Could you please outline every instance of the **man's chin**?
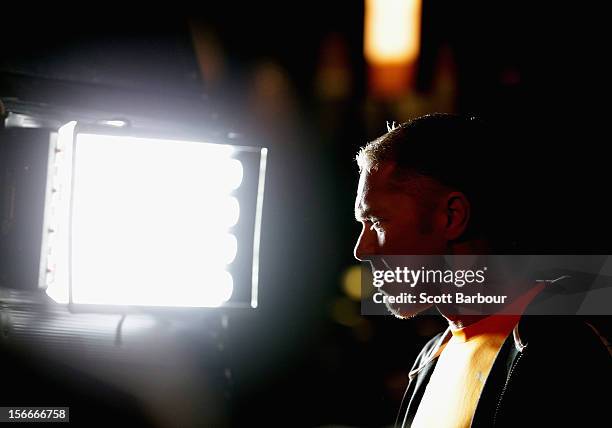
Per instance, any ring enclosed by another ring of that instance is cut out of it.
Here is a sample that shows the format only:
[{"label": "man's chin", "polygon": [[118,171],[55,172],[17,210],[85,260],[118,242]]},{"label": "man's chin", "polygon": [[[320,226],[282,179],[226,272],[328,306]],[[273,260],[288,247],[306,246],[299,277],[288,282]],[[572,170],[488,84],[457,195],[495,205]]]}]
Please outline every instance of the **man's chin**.
[{"label": "man's chin", "polygon": [[414,317],[432,307],[434,305],[428,304],[386,304],[387,310],[393,315],[398,318],[403,319],[409,319]]}]

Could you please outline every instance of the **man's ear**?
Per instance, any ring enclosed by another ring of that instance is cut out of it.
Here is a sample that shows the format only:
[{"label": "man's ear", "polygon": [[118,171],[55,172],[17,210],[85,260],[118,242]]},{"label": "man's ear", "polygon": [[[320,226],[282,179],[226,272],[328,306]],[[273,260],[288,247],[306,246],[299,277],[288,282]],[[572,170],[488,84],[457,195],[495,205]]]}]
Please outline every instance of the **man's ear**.
[{"label": "man's ear", "polygon": [[445,236],[446,240],[451,241],[459,239],[464,233],[468,225],[470,217],[470,203],[466,196],[460,192],[451,192],[446,197],[446,201],[445,205],[446,211],[446,219]]}]

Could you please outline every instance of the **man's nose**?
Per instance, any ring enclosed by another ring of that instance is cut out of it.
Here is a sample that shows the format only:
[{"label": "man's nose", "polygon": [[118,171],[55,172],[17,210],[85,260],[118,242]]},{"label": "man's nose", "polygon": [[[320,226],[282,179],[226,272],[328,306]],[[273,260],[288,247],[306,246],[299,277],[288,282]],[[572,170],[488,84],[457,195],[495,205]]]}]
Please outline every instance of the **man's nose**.
[{"label": "man's nose", "polygon": [[354,250],[354,256],[357,260],[362,261],[366,260],[368,255],[374,254],[374,248],[373,244],[374,242],[371,234],[365,225],[364,225],[358,238]]}]

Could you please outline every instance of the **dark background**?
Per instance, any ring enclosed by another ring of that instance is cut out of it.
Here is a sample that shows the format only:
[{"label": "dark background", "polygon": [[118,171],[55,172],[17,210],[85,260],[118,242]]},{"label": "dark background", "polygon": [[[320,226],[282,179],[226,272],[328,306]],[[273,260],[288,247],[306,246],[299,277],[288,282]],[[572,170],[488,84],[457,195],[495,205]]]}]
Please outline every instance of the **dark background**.
[{"label": "dark background", "polygon": [[[422,45],[412,88],[392,98],[377,97],[369,90],[363,50],[363,3],[355,1],[268,4],[250,3],[206,4],[192,9],[173,3],[132,10],[123,5],[84,4],[63,10],[2,10],[3,33],[0,54],[0,98],[19,103],[22,111],[61,111],[63,116],[109,112],[145,125],[195,129],[208,126],[240,132],[248,143],[270,148],[262,234],[260,307],[253,311],[231,312],[224,357],[212,356],[216,363],[199,367],[183,382],[189,386],[224,373],[213,385],[209,396],[190,397],[194,406],[220,406],[212,417],[203,411],[186,420],[202,426],[317,426],[331,424],[382,426],[393,421],[412,361],[427,338],[445,327],[443,321],[432,315],[409,321],[359,315],[359,302],[351,299],[342,286],[345,270],[356,264],[351,251],[360,228],[352,216],[358,172],[353,158],[358,148],[386,131],[385,121],[402,121],[436,111],[479,115],[498,128],[499,136],[479,158],[483,164],[503,166],[514,193],[509,194],[508,209],[517,216],[499,212],[499,228],[512,226],[526,253],[610,253],[607,91],[609,76],[603,67],[607,54],[599,11],[583,4],[534,6],[532,2],[475,2],[427,1],[423,8]],[[207,357],[208,342],[187,346],[194,360]],[[499,191],[493,182],[489,191]]]}]

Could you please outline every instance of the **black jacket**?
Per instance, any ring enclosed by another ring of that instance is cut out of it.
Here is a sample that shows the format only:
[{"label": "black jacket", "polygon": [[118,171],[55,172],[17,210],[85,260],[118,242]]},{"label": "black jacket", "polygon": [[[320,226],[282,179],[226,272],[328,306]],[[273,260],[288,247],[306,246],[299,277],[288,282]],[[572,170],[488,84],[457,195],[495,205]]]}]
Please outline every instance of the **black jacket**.
[{"label": "black jacket", "polygon": [[[507,427],[558,426],[612,426],[612,359],[603,339],[593,327],[577,316],[558,316],[524,315],[502,346],[486,381],[472,421],[472,427]],[[428,382],[437,362],[437,358],[433,357],[440,346],[450,338],[450,329],[431,339],[419,354],[409,376],[409,381],[396,422],[396,427],[410,427]],[[444,403],[440,403],[440,411],[444,411]]]}]

